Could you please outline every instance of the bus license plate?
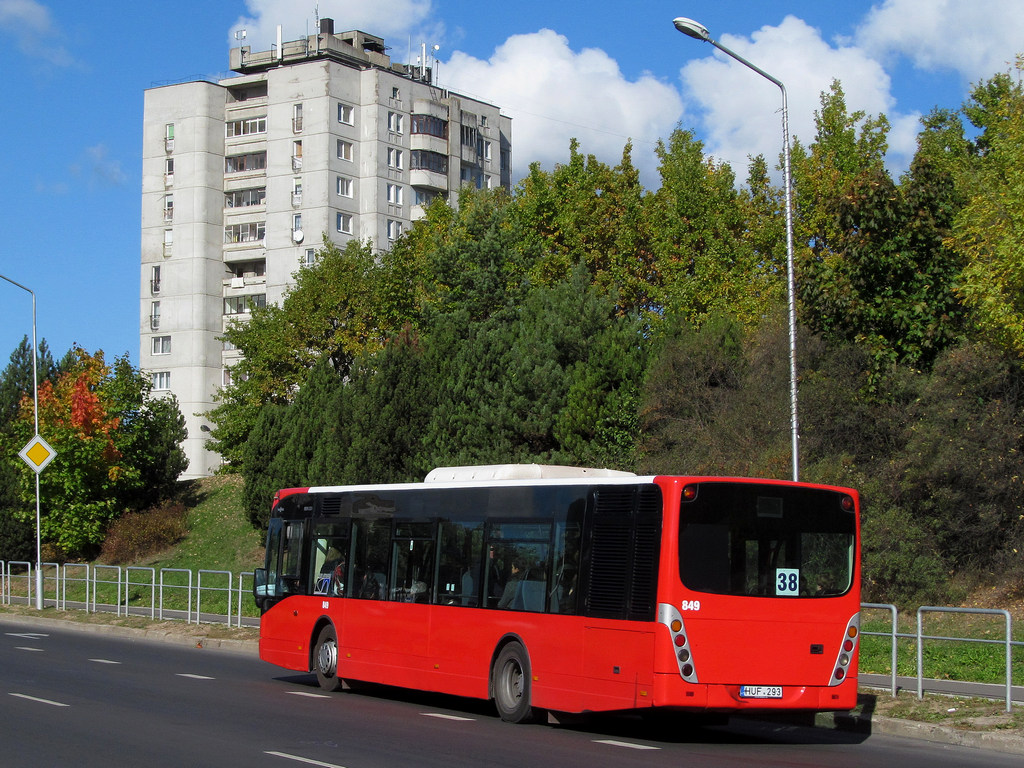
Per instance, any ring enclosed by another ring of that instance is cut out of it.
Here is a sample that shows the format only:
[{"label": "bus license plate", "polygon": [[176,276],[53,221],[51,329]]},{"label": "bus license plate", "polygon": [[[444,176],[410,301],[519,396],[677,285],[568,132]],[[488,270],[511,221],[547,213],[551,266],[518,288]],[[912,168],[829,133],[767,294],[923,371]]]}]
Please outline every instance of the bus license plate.
[{"label": "bus license plate", "polygon": [[778,699],[782,698],[782,686],[756,686],[746,685],[740,687],[740,696],[743,698],[768,699]]}]

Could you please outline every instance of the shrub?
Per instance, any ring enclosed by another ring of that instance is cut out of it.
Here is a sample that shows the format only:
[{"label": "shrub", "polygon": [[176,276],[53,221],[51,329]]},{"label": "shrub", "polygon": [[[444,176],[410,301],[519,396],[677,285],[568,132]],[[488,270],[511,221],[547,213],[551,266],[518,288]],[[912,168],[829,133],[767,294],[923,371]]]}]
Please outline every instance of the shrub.
[{"label": "shrub", "polygon": [[36,556],[34,523],[23,521],[14,516],[11,509],[0,508],[0,561],[34,561]]},{"label": "shrub", "polygon": [[109,526],[99,559],[103,562],[113,564],[127,564],[136,563],[178,542],[187,532],[186,518],[187,508],[179,502],[164,502],[145,511],[127,513]]}]

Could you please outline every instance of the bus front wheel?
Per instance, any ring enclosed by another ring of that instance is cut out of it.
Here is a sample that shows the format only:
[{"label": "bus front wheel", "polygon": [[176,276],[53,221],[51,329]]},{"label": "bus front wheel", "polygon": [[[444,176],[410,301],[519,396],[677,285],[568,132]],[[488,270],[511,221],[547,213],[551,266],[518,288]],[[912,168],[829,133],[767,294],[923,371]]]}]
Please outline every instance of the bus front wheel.
[{"label": "bus front wheel", "polygon": [[501,719],[507,722],[518,723],[528,722],[534,720],[534,711],[531,705],[531,672],[529,658],[523,645],[518,642],[511,642],[504,647],[499,654],[494,666],[492,676],[492,688],[496,707]]},{"label": "bus front wheel", "polygon": [[337,675],[338,650],[337,637],[333,626],[328,624],[321,629],[317,639],[314,651],[314,664],[319,686],[326,691],[338,691],[342,686],[342,681]]}]

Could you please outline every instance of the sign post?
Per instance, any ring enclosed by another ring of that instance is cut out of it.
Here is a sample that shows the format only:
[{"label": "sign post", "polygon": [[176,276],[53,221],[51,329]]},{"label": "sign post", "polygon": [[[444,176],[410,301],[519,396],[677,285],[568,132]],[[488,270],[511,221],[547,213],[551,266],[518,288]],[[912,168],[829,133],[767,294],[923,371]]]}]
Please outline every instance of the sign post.
[{"label": "sign post", "polygon": [[39,476],[42,471],[56,456],[56,451],[37,433],[24,447],[18,455],[35,473],[36,517],[37,551],[36,574],[36,608],[41,611],[43,607],[43,590],[42,567],[40,552],[41,527],[40,522],[40,483]]}]

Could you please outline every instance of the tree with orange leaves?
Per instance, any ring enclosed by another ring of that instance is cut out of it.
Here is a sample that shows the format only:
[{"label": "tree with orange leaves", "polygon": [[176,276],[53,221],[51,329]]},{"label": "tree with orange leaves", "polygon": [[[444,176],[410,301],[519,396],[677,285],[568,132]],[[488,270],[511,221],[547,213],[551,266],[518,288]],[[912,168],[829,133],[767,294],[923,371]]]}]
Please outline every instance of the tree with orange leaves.
[{"label": "tree with orange leaves", "polygon": [[[150,398],[150,383],[124,357],[116,359],[112,367],[105,363],[102,351],[92,354],[76,346],[69,356],[70,362],[59,375],[38,385],[40,433],[56,451],[56,457],[40,476],[42,503],[41,538],[54,547],[54,557],[90,555],[101,545],[108,524],[126,511],[151,505],[171,491],[175,480],[187,463],[177,443],[185,436],[184,421],[173,399]],[[31,436],[33,420],[31,397],[24,397],[12,431],[15,442],[25,443]],[[29,473],[25,473],[20,487],[24,510],[34,512],[34,484]]]}]

